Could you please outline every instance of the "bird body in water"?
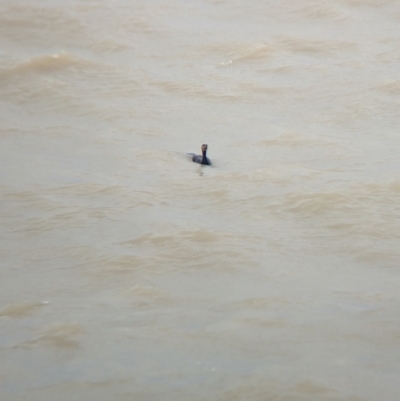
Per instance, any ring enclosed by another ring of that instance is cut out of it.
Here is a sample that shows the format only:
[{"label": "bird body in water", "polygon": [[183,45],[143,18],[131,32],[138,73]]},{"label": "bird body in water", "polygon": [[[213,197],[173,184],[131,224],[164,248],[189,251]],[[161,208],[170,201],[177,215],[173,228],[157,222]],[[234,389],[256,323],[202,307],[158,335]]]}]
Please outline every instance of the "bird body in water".
[{"label": "bird body in water", "polygon": [[208,147],[208,145],[206,144],[201,145],[202,155],[198,155],[191,153],[188,154],[192,159],[193,162],[198,163],[204,165],[211,165],[211,161],[207,158],[206,154]]}]

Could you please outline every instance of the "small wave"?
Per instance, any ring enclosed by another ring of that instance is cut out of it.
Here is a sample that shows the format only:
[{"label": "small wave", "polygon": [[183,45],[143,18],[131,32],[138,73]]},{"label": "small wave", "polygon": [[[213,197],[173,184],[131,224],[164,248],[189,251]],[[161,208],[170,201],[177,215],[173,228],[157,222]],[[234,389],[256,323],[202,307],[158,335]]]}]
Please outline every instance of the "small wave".
[{"label": "small wave", "polygon": [[275,137],[268,139],[263,140],[253,144],[258,147],[284,146],[293,148],[302,147],[318,146],[339,148],[343,149],[344,147],[339,143],[322,136],[317,137],[313,137],[305,135],[294,133],[284,133]]},{"label": "small wave", "polygon": [[235,63],[257,61],[269,58],[273,56],[276,50],[270,44],[264,43],[233,43],[218,43],[203,47],[202,50],[208,53],[213,53],[226,60],[219,65],[227,66]]},{"label": "small wave", "polygon": [[326,18],[330,20],[343,21],[350,19],[348,13],[344,12],[344,8],[339,8],[337,4],[336,5],[329,1],[313,0],[315,1],[308,1],[307,4],[299,4],[297,10],[293,11],[296,13],[299,13],[308,18],[317,18],[319,19]]},{"label": "small wave", "polygon": [[182,82],[164,81],[156,80],[154,81],[149,81],[148,84],[156,87],[171,93],[177,93],[191,96],[198,97],[206,98],[210,100],[221,101],[239,101],[242,99],[238,95],[210,89],[200,84],[192,82]]},{"label": "small wave", "polygon": [[11,304],[0,310],[0,316],[4,316],[16,318],[19,317],[23,317],[27,316],[33,312],[35,310],[48,304],[47,300],[40,302],[33,302],[17,303]]},{"label": "small wave", "polygon": [[393,196],[400,196],[400,180],[394,180],[389,182],[376,184],[377,183],[370,183],[362,185],[357,187],[357,192],[365,195],[366,196],[379,196],[385,199],[389,199]]},{"label": "small wave", "polygon": [[292,88],[283,86],[267,86],[258,84],[251,82],[244,82],[239,84],[239,89],[245,93],[243,94],[255,94],[274,95],[274,96],[288,93],[292,94],[296,91]]},{"label": "small wave", "polygon": [[281,297],[271,297],[259,298],[248,298],[238,301],[233,302],[226,305],[224,305],[224,309],[231,309],[236,311],[249,310],[261,310],[276,309],[290,304],[290,302],[287,298]]},{"label": "small wave", "polygon": [[215,87],[210,87],[194,82],[148,81],[149,85],[154,86],[164,91],[197,98],[202,98],[218,102],[233,102],[231,103],[244,102],[249,103],[256,102],[258,96],[276,96],[288,94],[294,95],[298,92],[295,89],[283,86],[269,86],[258,84],[252,82],[232,83],[226,83],[217,82]]},{"label": "small wave", "polygon": [[355,235],[372,238],[386,238],[392,240],[399,238],[398,232],[400,221],[400,183],[396,181],[391,183],[373,184],[366,183],[334,191],[300,192],[294,192],[283,195],[275,203],[268,206],[270,211],[284,215],[292,214],[300,219],[308,219],[312,218],[314,222],[318,222],[326,227],[343,234]]},{"label": "small wave", "polygon": [[6,186],[0,186],[0,192],[2,199],[11,205],[16,205],[33,210],[46,212],[50,212],[58,210],[59,205],[36,190],[32,190],[16,191]]},{"label": "small wave", "polygon": [[131,244],[140,245],[149,244],[157,246],[169,246],[173,244],[176,245],[180,244],[185,241],[191,243],[207,243],[216,242],[220,238],[220,234],[213,232],[205,230],[197,230],[195,231],[182,231],[173,235],[164,235],[146,234],[139,237],[129,242]]},{"label": "small wave", "polygon": [[89,66],[92,62],[76,57],[75,55],[62,51],[51,55],[43,55],[35,57],[27,61],[18,64],[14,67],[0,70],[0,78],[3,78],[16,75],[34,73],[47,73],[64,69],[74,67],[82,67]]},{"label": "small wave", "polygon": [[147,306],[153,308],[157,305],[170,305],[179,302],[179,297],[176,296],[176,293],[173,297],[167,293],[162,291],[156,288],[148,286],[136,286],[132,288],[129,288],[123,292],[125,296],[131,299],[136,307],[145,307]]},{"label": "small wave", "polygon": [[351,51],[355,49],[357,45],[352,42],[339,41],[327,40],[316,40],[294,37],[283,37],[277,41],[278,45],[284,50],[296,53],[303,53],[315,56],[322,56],[343,51]]},{"label": "small wave", "polygon": [[308,138],[304,136],[293,133],[285,133],[270,139],[263,140],[257,143],[256,146],[287,146],[294,147],[309,146],[312,144],[318,144],[318,141],[314,139]]},{"label": "small wave", "polygon": [[109,185],[97,184],[93,183],[91,184],[75,184],[58,187],[53,189],[49,190],[50,193],[67,194],[82,196],[92,196],[105,195],[118,196],[118,197],[126,195],[126,192],[129,191],[129,187],[114,185]]},{"label": "small wave", "polygon": [[384,92],[391,95],[399,95],[400,93],[400,81],[398,80],[394,80],[396,81],[386,82],[388,83],[383,83],[375,87],[375,89],[379,91]]},{"label": "small wave", "polygon": [[67,67],[81,65],[83,62],[71,54],[61,51],[63,52],[53,54],[36,57],[27,62],[23,63],[17,67],[17,71],[32,71],[45,72]]},{"label": "small wave", "polygon": [[351,202],[351,198],[347,194],[335,192],[322,192],[318,193],[293,193],[285,196],[283,204],[278,206],[281,211],[291,212],[300,216],[319,215],[339,209],[343,211],[352,207]]},{"label": "small wave", "polygon": [[[87,221],[86,216],[76,212],[72,211],[67,213],[62,212],[46,218],[30,218],[25,220],[24,225],[23,231],[23,235],[29,237],[32,235],[36,235],[50,231],[71,228],[82,228],[87,226]],[[19,228],[13,232],[21,233],[21,229]]]},{"label": "small wave", "polygon": [[92,49],[101,53],[106,52],[111,52],[109,53],[125,51],[129,49],[129,46],[127,45],[114,40],[109,39],[105,39],[97,42],[91,47]]},{"label": "small wave", "polygon": [[344,3],[351,6],[358,7],[374,7],[379,8],[377,7],[382,7],[394,2],[391,0],[340,0]]},{"label": "small wave", "polygon": [[143,234],[131,240],[123,242],[119,245],[131,247],[134,251],[140,249],[140,253],[147,254],[146,261],[147,268],[156,268],[160,263],[172,263],[175,269],[179,265],[194,268],[208,268],[213,267],[221,261],[221,257],[224,261],[223,265],[228,269],[237,269],[238,263],[225,263],[228,261],[236,262],[249,258],[249,255],[238,249],[242,240],[241,237],[229,232],[203,229],[183,230],[175,229],[168,234],[164,231],[161,233],[149,233]]},{"label": "small wave", "polygon": [[[57,99],[51,103],[54,104],[59,100],[63,102],[63,98],[69,102],[84,98],[84,96],[76,96],[76,84],[81,82],[82,86],[94,84],[96,95],[106,97],[111,95],[118,96],[132,96],[136,91],[138,86],[138,82],[130,76],[128,71],[122,67],[118,67],[101,62],[92,61],[86,58],[79,57],[73,54],[63,51],[50,55],[41,55],[26,61],[18,63],[11,67],[0,69],[0,78],[18,78],[10,81],[11,96],[15,91],[15,95],[31,95],[34,97],[39,97],[41,101],[52,95]],[[70,78],[73,78],[74,85],[68,84]],[[20,76],[26,76],[26,80],[20,80]],[[49,91],[46,96],[41,92]],[[37,80],[38,75],[42,78]],[[68,70],[69,74],[65,74]],[[59,72],[63,74],[55,74]]]},{"label": "small wave", "polygon": [[237,56],[233,58],[233,62],[255,61],[269,57],[271,57],[273,53],[273,48],[265,44],[255,44],[249,46],[241,51]]},{"label": "small wave", "polygon": [[58,348],[79,348],[79,343],[76,337],[85,333],[81,326],[77,324],[59,324],[52,327],[50,327],[41,335],[35,339],[28,341],[23,342],[13,347],[16,348],[31,348],[40,344],[49,345]]}]

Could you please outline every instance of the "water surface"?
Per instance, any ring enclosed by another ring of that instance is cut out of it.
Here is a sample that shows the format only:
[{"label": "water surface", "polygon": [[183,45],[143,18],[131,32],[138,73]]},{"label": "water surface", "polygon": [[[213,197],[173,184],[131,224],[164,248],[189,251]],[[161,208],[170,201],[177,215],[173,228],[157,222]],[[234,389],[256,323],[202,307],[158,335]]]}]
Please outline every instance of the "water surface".
[{"label": "water surface", "polygon": [[[400,4],[394,0],[272,1],[251,0],[129,1],[125,0],[59,1],[4,0],[0,6],[0,272],[0,398],[5,401],[40,400],[162,400],[397,401],[399,397],[399,334],[400,129]],[[208,143],[213,167],[201,167],[187,160],[185,152],[199,152],[202,143]]]}]

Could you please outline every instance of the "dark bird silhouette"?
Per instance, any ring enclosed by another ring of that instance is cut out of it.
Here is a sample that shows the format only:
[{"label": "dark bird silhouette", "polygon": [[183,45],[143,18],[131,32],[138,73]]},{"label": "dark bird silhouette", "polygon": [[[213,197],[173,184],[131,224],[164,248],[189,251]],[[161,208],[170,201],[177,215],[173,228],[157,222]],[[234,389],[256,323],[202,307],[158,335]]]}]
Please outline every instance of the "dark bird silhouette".
[{"label": "dark bird silhouette", "polygon": [[188,154],[192,159],[192,161],[200,164],[207,165],[211,165],[211,161],[207,158],[206,154],[208,147],[208,145],[206,144],[201,145],[202,155],[197,155],[192,153],[188,153]]}]

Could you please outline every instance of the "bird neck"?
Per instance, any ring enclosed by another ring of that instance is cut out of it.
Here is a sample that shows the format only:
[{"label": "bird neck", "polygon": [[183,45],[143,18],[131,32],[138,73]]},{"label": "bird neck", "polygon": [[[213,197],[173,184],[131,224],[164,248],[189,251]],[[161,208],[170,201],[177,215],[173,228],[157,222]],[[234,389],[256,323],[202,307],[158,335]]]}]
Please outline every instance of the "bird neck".
[{"label": "bird neck", "polygon": [[202,150],[202,164],[206,164],[208,163],[206,155],[206,150]]}]

